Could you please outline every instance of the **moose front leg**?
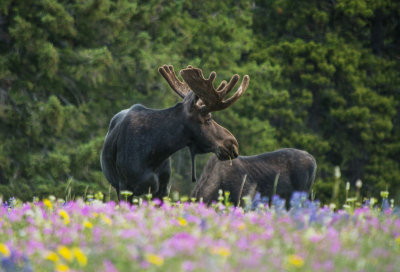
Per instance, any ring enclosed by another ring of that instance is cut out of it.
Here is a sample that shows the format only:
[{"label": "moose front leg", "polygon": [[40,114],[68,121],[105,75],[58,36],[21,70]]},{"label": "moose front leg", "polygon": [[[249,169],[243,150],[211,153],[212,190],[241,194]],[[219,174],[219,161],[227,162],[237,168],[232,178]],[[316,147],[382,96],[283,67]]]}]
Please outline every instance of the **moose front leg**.
[{"label": "moose front leg", "polygon": [[154,198],[158,198],[162,200],[162,198],[168,195],[168,186],[170,178],[171,172],[171,160],[169,157],[168,159],[164,161],[160,167],[158,172],[159,184],[159,189],[157,193],[156,191],[153,195]]},{"label": "moose front leg", "polygon": [[192,182],[196,182],[196,166],[195,162],[196,150],[195,146],[190,146],[189,148],[190,152],[192,168]]},{"label": "moose front leg", "polygon": [[118,204],[121,200],[121,197],[120,192],[119,185],[116,186],[116,191],[118,200]]},{"label": "moose front leg", "polygon": [[118,198],[118,202],[122,202],[120,201],[125,200],[129,202],[127,203],[132,203],[132,199],[131,196],[128,196],[128,198],[125,194],[124,196],[124,192],[128,191],[132,191],[125,185],[127,184],[120,182],[119,183],[116,187],[117,196]]},{"label": "moose front leg", "polygon": [[133,191],[133,195],[137,196],[150,193],[153,194],[159,191],[160,186],[159,181],[159,179],[157,174],[153,172],[149,172],[145,174],[145,175],[141,180],[140,178],[141,182],[139,184],[135,184],[134,187]]}]

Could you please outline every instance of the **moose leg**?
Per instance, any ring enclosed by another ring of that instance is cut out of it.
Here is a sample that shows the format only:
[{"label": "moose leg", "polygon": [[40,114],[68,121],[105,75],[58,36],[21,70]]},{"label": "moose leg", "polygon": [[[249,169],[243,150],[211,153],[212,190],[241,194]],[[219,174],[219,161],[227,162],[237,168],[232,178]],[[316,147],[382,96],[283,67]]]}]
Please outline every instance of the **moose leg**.
[{"label": "moose leg", "polygon": [[168,186],[171,173],[171,161],[169,157],[168,159],[164,161],[160,167],[159,174],[158,173],[159,183],[159,188],[158,192],[154,194],[154,197],[161,199],[166,196],[168,195]]},{"label": "moose leg", "polygon": [[129,191],[127,187],[124,183],[119,182],[117,186],[116,187],[117,194],[118,200],[118,202],[122,202],[120,201],[125,199],[123,198],[125,197],[121,196],[121,191]]},{"label": "moose leg", "polygon": [[198,187],[196,184],[197,189],[196,187],[193,194],[192,192],[192,196],[196,198],[199,202],[201,198],[203,200],[202,201],[208,205],[212,203],[212,201],[217,201],[219,195],[218,190],[223,189],[222,186],[221,181],[216,179],[209,179],[209,180],[202,184],[201,181],[198,183]]},{"label": "moose leg", "polygon": [[158,175],[153,172],[148,172],[139,184],[135,185],[133,192],[133,195],[137,195],[136,196],[149,193],[149,192],[153,194],[159,191],[159,180]]},{"label": "moose leg", "polygon": [[117,199],[118,197],[118,204],[121,200],[119,185],[116,187]]},{"label": "moose leg", "polygon": [[203,200],[202,201],[207,204],[210,204],[212,200],[217,200],[218,198],[218,190],[221,189],[220,186],[220,181],[213,178],[208,179],[208,180],[201,178],[200,179],[196,184],[191,193],[191,198],[196,198],[197,201]]}]

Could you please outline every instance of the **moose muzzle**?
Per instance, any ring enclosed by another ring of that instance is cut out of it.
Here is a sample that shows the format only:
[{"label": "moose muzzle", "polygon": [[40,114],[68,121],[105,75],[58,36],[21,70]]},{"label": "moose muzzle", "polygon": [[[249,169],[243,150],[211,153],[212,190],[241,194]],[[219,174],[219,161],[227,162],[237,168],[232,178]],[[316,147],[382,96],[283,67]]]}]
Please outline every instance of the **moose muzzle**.
[{"label": "moose muzzle", "polygon": [[221,146],[217,147],[217,149],[215,153],[218,159],[221,160],[226,160],[233,159],[237,158],[239,154],[238,149],[238,143],[236,139],[234,138],[230,139],[225,140]]}]

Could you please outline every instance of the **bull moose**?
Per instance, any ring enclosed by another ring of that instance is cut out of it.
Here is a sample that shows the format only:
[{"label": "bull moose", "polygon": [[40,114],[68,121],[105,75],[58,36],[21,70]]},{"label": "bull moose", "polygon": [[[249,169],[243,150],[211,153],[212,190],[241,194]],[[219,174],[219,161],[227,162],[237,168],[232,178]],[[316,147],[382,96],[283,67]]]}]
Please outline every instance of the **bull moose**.
[{"label": "bull moose", "polygon": [[234,95],[224,101],[225,96],[233,89],[239,79],[238,74],[233,75],[229,83],[223,80],[215,90],[214,83],[217,74],[213,71],[208,79],[204,78],[202,70],[189,66],[179,72],[184,81],[178,80],[172,65],[164,65],[157,70],[165,79],[169,86],[184,100],[169,108],[160,110],[147,108],[140,104],[136,104],[118,113],[111,119],[101,154],[101,168],[106,178],[116,190],[119,200],[121,190],[129,190],[135,195],[141,195],[146,193],[150,190],[154,197],[161,198],[167,194],[167,187],[171,173],[170,156],[177,151],[185,147],[190,149],[192,164],[192,179],[195,180],[195,154],[214,152],[219,161],[238,157],[238,143],[236,139],[229,131],[218,124],[212,118],[211,113],[225,109],[235,103],[247,89],[249,82],[249,76],[245,75],[240,86]]},{"label": "bull moose", "polygon": [[284,148],[273,152],[269,152],[253,156],[239,156],[235,159],[231,161],[219,161],[214,155],[208,160],[199,180],[192,191],[192,196],[198,200],[202,198],[204,202],[208,204],[218,199],[218,190],[230,191],[230,201],[235,205],[239,205],[241,197],[248,195],[253,196],[257,191],[263,196],[271,198],[273,193],[275,180],[277,178],[276,194],[285,199],[287,208],[289,207],[289,201],[294,191],[309,191],[315,178],[317,166],[314,157],[305,151],[291,148]]}]

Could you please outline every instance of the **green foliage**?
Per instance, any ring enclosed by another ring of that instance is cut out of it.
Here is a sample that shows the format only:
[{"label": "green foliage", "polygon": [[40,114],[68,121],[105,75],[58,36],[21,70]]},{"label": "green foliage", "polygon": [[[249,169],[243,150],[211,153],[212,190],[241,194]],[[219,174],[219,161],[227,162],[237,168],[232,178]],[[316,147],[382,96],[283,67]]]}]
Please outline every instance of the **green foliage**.
[{"label": "green foliage", "polygon": [[[279,1],[257,2],[254,17],[254,34],[258,35],[257,49],[252,55],[259,64],[266,60],[280,67],[282,79],[272,83],[272,87],[285,96],[285,112],[268,119],[277,129],[277,136],[282,144],[306,149],[317,158],[319,173],[315,187],[322,190],[323,196],[317,194],[317,198],[328,199],[331,192],[327,187],[332,187],[335,182],[328,180],[334,165],[340,165],[345,178],[353,184],[359,178],[364,180],[363,194],[367,196],[375,195],[389,185],[398,197],[399,193],[398,179],[399,164],[394,159],[393,154],[399,155],[399,149],[392,144],[398,141],[396,134],[399,112],[398,94],[395,90],[399,82],[399,62],[393,61],[393,56],[398,56],[399,48],[399,39],[393,27],[383,28],[383,24],[390,22],[399,16],[399,5],[389,1],[339,1],[335,3],[311,1]],[[400,26],[397,21],[395,28]],[[297,12],[290,12],[295,8]]]},{"label": "green foliage", "polygon": [[[231,108],[214,114],[215,119],[230,130],[239,140],[241,155],[253,155],[283,147],[294,147],[307,150],[317,159],[318,171],[315,187],[316,197],[329,202],[335,182],[332,177],[334,165],[341,166],[343,181],[338,189],[343,191],[344,181],[363,180],[362,195],[370,198],[389,187],[392,197],[400,199],[400,113],[399,108],[400,58],[400,3],[384,0],[304,1],[284,0],[262,1],[141,1],[137,0],[61,1],[29,1],[1,1],[0,9],[0,194],[28,200],[35,196],[54,195],[64,198],[67,188],[72,195],[82,195],[100,190],[109,198],[109,185],[101,173],[99,155],[110,119],[115,113],[136,103],[158,108],[171,106],[179,100],[156,71],[161,64],[174,64],[176,71],[190,64],[201,67],[205,74],[217,71],[217,81],[228,80],[234,73],[251,75],[248,92]],[[186,150],[173,155],[172,188],[188,195],[191,190],[189,156]],[[209,155],[197,157],[198,177]]]}]

